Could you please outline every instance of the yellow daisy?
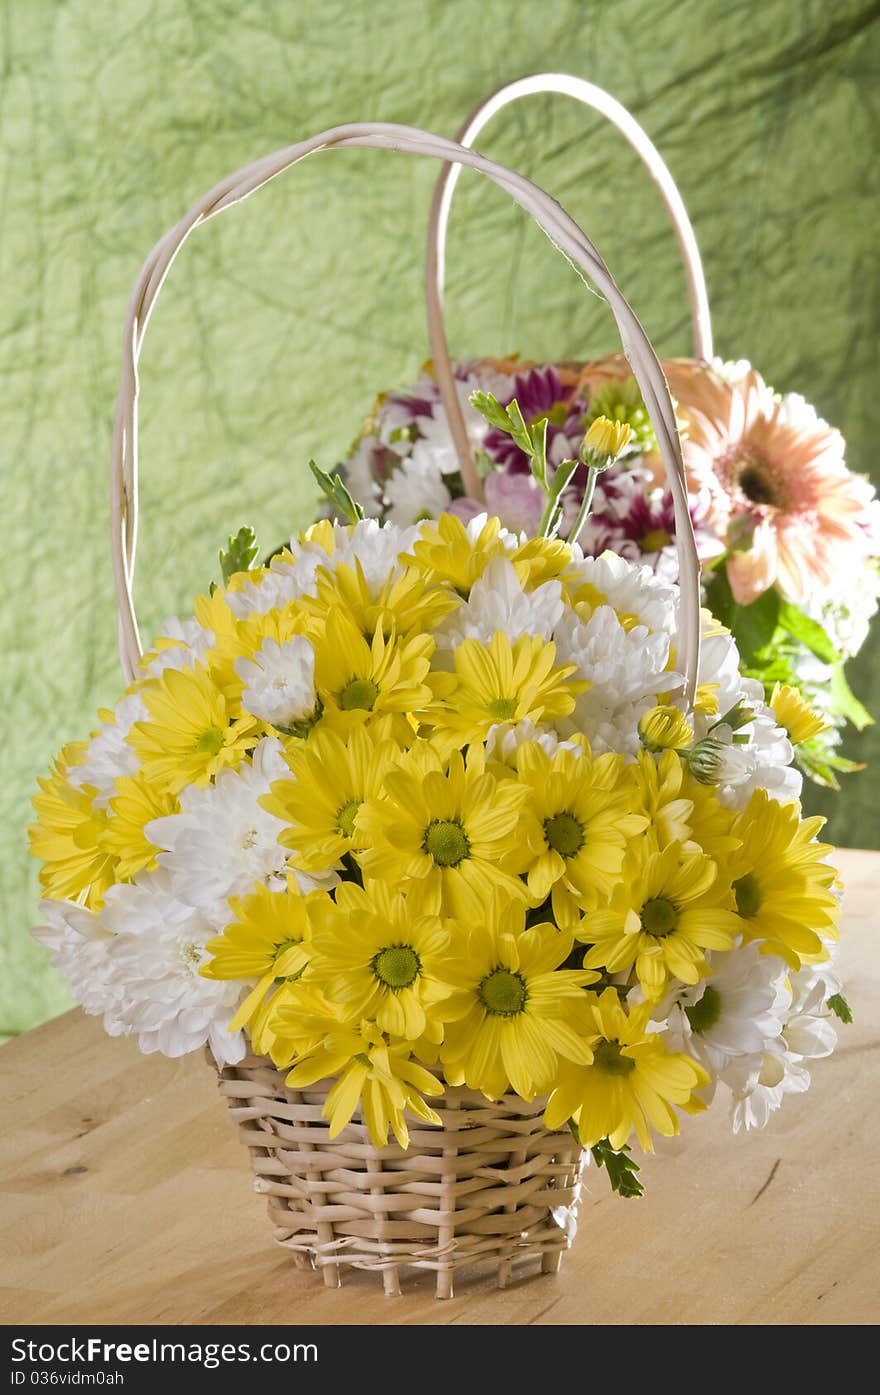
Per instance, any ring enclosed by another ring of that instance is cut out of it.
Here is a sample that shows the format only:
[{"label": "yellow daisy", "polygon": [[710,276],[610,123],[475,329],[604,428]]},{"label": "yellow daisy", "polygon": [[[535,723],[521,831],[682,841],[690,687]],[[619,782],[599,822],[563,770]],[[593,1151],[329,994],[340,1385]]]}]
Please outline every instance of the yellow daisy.
[{"label": "yellow daisy", "polygon": [[623,756],[609,753],[594,759],[587,748],[581,752],[560,748],[551,758],[537,743],[529,742],[520,747],[517,754],[518,780],[528,791],[521,833],[530,853],[526,871],[529,892],[538,904],[551,895],[554,918],[559,926],[576,924],[584,910],[590,910],[609,896],[620,873],[628,840],[643,832],[649,820],[637,810],[638,794],[631,768],[625,765]]},{"label": "yellow daisy", "polygon": [[382,621],[377,622],[373,636],[365,637],[350,616],[340,610],[328,613],[323,636],[314,638],[316,689],[324,710],[323,723],[345,731],[377,714],[390,713],[404,716],[422,709],[431,699],[431,690],[425,682],[434,648],[434,639],[428,634],[398,638],[391,627],[390,636],[386,638]]},{"label": "yellow daisy", "polygon": [[402,750],[386,733],[387,725],[380,722],[374,728],[356,727],[344,738],[320,724],[306,742],[291,743],[286,752],[292,778],[274,782],[270,793],[260,800],[265,808],[288,825],[277,841],[292,850],[291,862],[299,870],[322,873],[364,845],[365,838],[359,826],[358,816],[363,802],[379,798],[384,775]]},{"label": "yellow daisy", "polygon": [[674,1106],[694,1114],[707,1107],[693,1092],[709,1084],[709,1076],[697,1062],[684,1054],[667,1051],[660,1034],[651,1030],[651,1002],[647,1002],[627,1013],[615,988],[607,988],[600,996],[588,994],[591,1029],[585,1037],[592,1051],[592,1062],[585,1067],[561,1061],[558,1082],[546,1107],[545,1122],[549,1128],[558,1128],[573,1119],[583,1146],[589,1148],[607,1138],[612,1148],[620,1151],[627,1143],[633,1131],[643,1151],[652,1152],[651,1127],[665,1137],[679,1133],[679,1120]]},{"label": "yellow daisy", "polygon": [[298,603],[301,612],[308,617],[308,633],[321,635],[329,612],[343,610],[364,634],[372,636],[379,624],[387,640],[393,631],[403,638],[414,633],[432,633],[449,613],[462,603],[460,597],[448,588],[427,584],[422,572],[412,567],[394,573],[377,592],[366,579],[359,560],[354,566],[340,565],[333,572],[321,567],[316,575],[317,597],[303,597]]},{"label": "yellow daisy", "polygon": [[92,806],[97,790],[90,786],[76,787],[69,782],[68,770],[84,753],[84,745],[71,743],[62,750],[49,775],[38,780],[41,792],[32,799],[38,821],[28,829],[30,852],[44,863],[38,875],[45,896],[54,899],[78,899],[95,910],[102,905],[105,893],[117,879],[117,861],[105,846],[108,811]]},{"label": "yellow daisy", "polygon": [[392,1046],[374,1023],[364,1022],[355,1027],[338,1024],[331,1025],[319,1047],[295,1065],[287,1077],[290,1088],[304,1088],[330,1076],[337,1077],[325,1100],[322,1112],[330,1122],[329,1137],[334,1139],[351,1120],[359,1105],[374,1147],[383,1147],[387,1142],[390,1128],[402,1149],[409,1147],[409,1134],[404,1111],[408,1111],[427,1123],[440,1125],[441,1119],[425,1102],[423,1095],[442,1095],[443,1087],[435,1076],[412,1058],[409,1042]]},{"label": "yellow daisy", "polygon": [[126,740],[139,757],[144,779],[176,796],[188,784],[207,785],[222,769],[238,766],[259,738],[259,723],[248,714],[230,721],[226,699],[218,689],[205,666],[200,663],[191,669],[165,671],[155,684],[141,691],[149,715],[146,720],[135,723]]},{"label": "yellow daisy", "polygon": [[465,639],[453,652],[454,674],[434,673],[432,683],[439,700],[424,713],[426,722],[434,724],[436,738],[450,748],[483,738],[494,724],[527,720],[536,724],[569,715],[573,709],[577,695],[590,685],[584,681],[570,679],[577,666],[573,664],[556,665],[556,645],[538,636],[522,635],[512,643],[506,634],[498,631],[487,646],[472,638]]},{"label": "yellow daisy", "polygon": [[315,908],[310,981],[318,985],[338,1008],[344,1021],[374,1020],[383,1032],[412,1042],[425,1035],[438,1043],[442,1035],[442,1002],[452,991],[445,979],[445,970],[453,957],[450,936],[438,916],[414,916],[404,897],[380,882],[367,882],[364,888],[346,882],[337,889],[335,903],[328,897]]},{"label": "yellow daisy", "polygon": [[452,1020],[446,1025],[441,1057],[447,1082],[482,1091],[489,1099],[497,1098],[511,1089],[528,1100],[550,1088],[557,1074],[560,1058],[586,1065],[592,1054],[577,1029],[576,1019],[584,998],[584,986],[599,976],[581,971],[560,969],[572,949],[572,936],[545,922],[526,930],[524,908],[497,898],[487,919],[469,929],[446,973],[458,990],[446,1006]]},{"label": "yellow daisy", "polygon": [[796,745],[806,741],[830,729],[832,724],[821,717],[810,708],[796,688],[776,682],[770,698],[770,704],[778,724],[786,730],[792,743]]},{"label": "yellow daisy", "polygon": [[274,891],[262,884],[256,884],[253,892],[243,897],[230,899],[230,906],[234,917],[220,935],[209,941],[205,948],[212,958],[201,966],[200,973],[210,980],[258,979],[257,983],[243,1000],[230,1024],[232,1032],[249,1023],[274,984],[298,980],[309,960],[308,940],[310,911],[316,901],[331,899],[322,891],[305,898],[291,891]]},{"label": "yellow daisy", "polygon": [[507,550],[501,535],[501,524],[497,518],[488,518],[473,538],[459,518],[444,512],[435,523],[424,525],[410,555],[404,554],[401,560],[412,564],[431,583],[448,585],[462,597],[467,598],[471,588],[493,558],[507,556]]},{"label": "yellow daisy", "polygon": [[700,853],[686,854],[680,844],[673,843],[661,852],[653,851],[649,840],[632,847],[607,908],[586,915],[576,934],[590,945],[584,958],[584,966],[619,973],[633,967],[647,999],[653,1002],[660,1000],[671,977],[692,985],[710,973],[704,949],[730,950],[735,936],[743,931],[729,880],[720,878],[717,864]]},{"label": "yellow daisy", "polygon": [[560,578],[572,561],[571,548],[560,539],[538,538],[529,538],[517,546],[509,555],[524,589],[530,591],[547,581]]},{"label": "yellow daisy", "polygon": [[293,1061],[319,1048],[329,1025],[336,1021],[337,1014],[318,989],[304,981],[303,977],[288,977],[269,991],[255,1007],[248,1023],[248,1034],[255,1053],[268,1056],[279,1070],[287,1070]]},{"label": "yellow daisy", "polygon": [[178,813],[179,805],[175,795],[151,784],[140,771],[137,775],[118,777],[115,786],[115,793],[109,801],[110,816],[103,834],[103,847],[118,860],[116,876],[120,880],[130,880],[142,870],[155,868],[157,848],[149,841],[144,827],[153,820]]},{"label": "yellow daisy", "polygon": [[445,763],[438,752],[422,740],[386,776],[383,796],[362,806],[357,823],[369,844],[357,856],[365,875],[387,880],[405,890],[413,914],[444,914],[471,921],[480,915],[493,887],[524,899],[529,895],[518,875],[525,868],[527,853],[518,832],[520,813],[527,791],[513,780],[487,770],[482,746],[470,747],[466,759],[456,750]]},{"label": "yellow daisy", "polygon": [[814,841],[825,821],[822,817],[800,818],[797,803],[780,804],[759,788],[734,823],[734,832],[741,840],[741,848],[731,857],[728,869],[746,937],[763,941],[763,951],[780,956],[796,971],[804,958],[824,960],[829,956],[822,937],[836,939],[841,905],[832,890],[838,871],[823,860],[832,852],[831,846]]}]

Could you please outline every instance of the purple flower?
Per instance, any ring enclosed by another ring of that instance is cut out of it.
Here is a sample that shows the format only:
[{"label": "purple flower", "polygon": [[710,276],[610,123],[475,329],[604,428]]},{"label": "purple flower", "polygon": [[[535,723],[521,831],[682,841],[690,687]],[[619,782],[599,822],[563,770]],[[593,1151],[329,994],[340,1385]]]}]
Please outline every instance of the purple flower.
[{"label": "purple flower", "polygon": [[[575,457],[582,433],[582,419],[588,407],[584,399],[572,397],[572,389],[563,385],[555,368],[549,365],[542,368],[528,369],[516,376],[504,406],[516,399],[527,425],[546,417],[548,424],[547,437],[549,458],[557,463],[564,458]],[[505,432],[493,429],[487,433],[483,445],[492,460],[505,469],[518,473],[528,473],[530,463]]]}]

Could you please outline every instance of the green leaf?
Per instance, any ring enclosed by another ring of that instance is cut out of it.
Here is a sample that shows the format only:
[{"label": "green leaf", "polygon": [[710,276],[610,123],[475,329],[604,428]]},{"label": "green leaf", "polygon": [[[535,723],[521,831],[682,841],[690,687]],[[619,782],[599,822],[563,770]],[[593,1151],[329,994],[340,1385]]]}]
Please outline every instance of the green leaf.
[{"label": "green leaf", "polygon": [[832,708],[860,731],[867,726],[874,724],[874,719],[852,692],[845,674],[843,663],[837,663],[833,669],[831,681]]},{"label": "green leaf", "polygon": [[842,994],[838,993],[829,997],[827,1001],[827,1005],[836,1016],[845,1024],[850,1024],[854,1021],[852,1011],[847,1001]]},{"label": "green leaf", "polygon": [[490,426],[510,434],[511,426],[506,409],[501,405],[493,394],[481,391],[475,391],[469,395],[469,401],[484,417]]},{"label": "green leaf", "polygon": [[777,622],[784,631],[802,644],[824,662],[831,664],[840,662],[841,656],[822,625],[808,616],[789,602],[781,601],[778,608]]},{"label": "green leaf", "polygon": [[637,1177],[640,1168],[630,1156],[628,1145],[619,1151],[613,1150],[607,1138],[594,1145],[591,1151],[593,1158],[599,1168],[606,1167],[612,1189],[624,1197],[637,1197],[643,1195],[644,1187]]},{"label": "green leaf", "polygon": [[259,548],[254,530],[249,525],[244,525],[235,536],[229,536],[227,550],[221,549],[218,554],[224,583],[227,583],[234,574],[251,570],[256,566],[259,553]]},{"label": "green leaf", "polygon": [[758,653],[771,642],[776,631],[780,604],[779,594],[773,588],[767,591],[749,606],[741,606],[734,600],[726,573],[720,571],[712,580],[707,588],[707,601],[713,613],[731,632],[737,644],[744,665],[750,664]]},{"label": "green leaf", "polygon": [[364,518],[364,511],[361,505],[353,498],[344,481],[338,472],[332,477],[320,468],[314,460],[309,460],[309,467],[322,492],[326,496],[338,515],[345,518],[351,523],[355,523]]}]

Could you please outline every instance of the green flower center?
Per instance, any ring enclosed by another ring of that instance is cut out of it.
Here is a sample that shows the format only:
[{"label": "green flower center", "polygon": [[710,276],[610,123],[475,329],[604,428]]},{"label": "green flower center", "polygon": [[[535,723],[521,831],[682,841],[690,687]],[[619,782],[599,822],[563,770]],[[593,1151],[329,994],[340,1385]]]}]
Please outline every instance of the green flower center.
[{"label": "green flower center", "polygon": [[343,836],[349,839],[353,837],[356,817],[361,803],[359,799],[353,798],[342,805],[338,810],[336,816],[336,829]]},{"label": "green flower center", "polygon": [[603,1040],[594,1049],[594,1065],[606,1074],[619,1077],[628,1075],[635,1069],[636,1063],[632,1058],[623,1055],[620,1045],[616,1042]]},{"label": "green flower center", "polygon": [[666,936],[676,928],[678,916],[677,910],[673,903],[665,898],[656,898],[645,902],[641,912],[641,923],[643,932],[650,935],[661,938]]},{"label": "green flower center", "polygon": [[393,945],[380,950],[372,959],[372,968],[375,976],[387,987],[393,991],[399,991],[412,985],[421,972],[421,962],[417,952],[407,945]]},{"label": "green flower center", "polygon": [[433,859],[436,864],[442,867],[455,867],[470,855],[470,844],[464,829],[459,822],[451,820],[434,820],[428,825],[423,842],[423,848]]},{"label": "green flower center", "polygon": [[685,1008],[685,1012],[693,1031],[697,1033],[703,1033],[711,1029],[717,1022],[721,1016],[722,1002],[721,995],[711,985],[707,985],[704,990],[703,995],[699,1001]]},{"label": "green flower center", "polygon": [[515,716],[517,708],[517,699],[509,697],[498,697],[488,703],[487,711],[492,718],[498,721],[510,720]]},{"label": "green flower center", "polygon": [[371,678],[352,678],[341,691],[339,698],[340,708],[345,711],[360,710],[372,710],[380,691],[378,686]]},{"label": "green flower center", "polygon": [[519,1015],[523,1010],[529,994],[523,976],[499,966],[483,979],[479,986],[478,995],[483,1005],[490,1014],[508,1017]]},{"label": "green flower center", "polygon": [[222,728],[215,726],[200,733],[193,748],[195,753],[214,756],[218,754],[224,745],[225,734]]},{"label": "green flower center", "polygon": [[291,938],[279,943],[274,946],[273,955],[275,962],[289,949],[299,944],[299,940]]},{"label": "green flower center", "polygon": [[761,908],[763,899],[759,883],[753,874],[749,873],[736,881],[733,885],[738,913],[745,918],[750,918],[755,916]]},{"label": "green flower center", "polygon": [[544,825],[544,834],[548,846],[565,858],[574,857],[582,848],[585,840],[582,823],[572,814],[564,810],[545,820]]}]

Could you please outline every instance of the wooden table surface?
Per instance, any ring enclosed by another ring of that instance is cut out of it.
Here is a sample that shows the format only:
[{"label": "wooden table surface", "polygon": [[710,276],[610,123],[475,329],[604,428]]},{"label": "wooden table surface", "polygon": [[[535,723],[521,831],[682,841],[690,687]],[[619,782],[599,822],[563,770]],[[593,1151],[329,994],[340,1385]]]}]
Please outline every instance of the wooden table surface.
[{"label": "wooden table surface", "polygon": [[724,1107],[690,1124],[684,1151],[648,1160],[642,1171],[649,1191],[640,1201],[611,1196],[604,1173],[588,1170],[577,1237],[559,1275],[525,1279],[498,1293],[485,1278],[456,1279],[456,1298],[438,1303],[429,1274],[406,1277],[403,1297],[385,1298],[376,1277],[348,1270],[343,1289],[330,1292],[271,1242],[263,1202],[251,1189],[247,1156],[216,1092],[213,1074],[198,1055],[177,1062],[140,1055],[131,1040],[106,1038],[97,1022],[75,1010],[0,1048],[0,1097],[3,1103],[0,1155],[0,1321],[54,1323],[458,1323],[481,1324],[874,1323],[880,1316],[880,1116],[877,1099],[880,950],[876,938],[880,853],[846,851],[839,855],[847,886],[841,963],[857,1018],[832,1058],[816,1063],[812,1090],[789,1098],[764,1132],[733,1138]]}]

